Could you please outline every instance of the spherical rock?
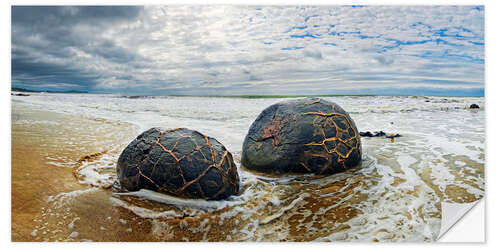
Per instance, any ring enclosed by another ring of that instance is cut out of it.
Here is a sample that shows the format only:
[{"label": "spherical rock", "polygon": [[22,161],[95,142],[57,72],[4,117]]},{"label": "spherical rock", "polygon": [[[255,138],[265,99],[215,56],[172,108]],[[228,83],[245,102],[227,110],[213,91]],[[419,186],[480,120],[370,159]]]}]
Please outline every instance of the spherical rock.
[{"label": "spherical rock", "polygon": [[151,128],[141,134],[125,148],[118,159],[117,172],[121,186],[129,191],[136,191],[144,188],[186,198],[200,198],[208,200],[217,200],[224,199],[238,192],[239,186],[239,178],[236,167],[231,154],[224,146],[215,139],[189,129],[181,128],[167,130],[159,128]]},{"label": "spherical rock", "polygon": [[248,169],[266,173],[278,174],[289,173],[311,173],[328,175],[343,171],[359,164],[361,160],[361,143],[359,134],[355,124],[348,114],[338,104],[317,98],[306,98],[273,104],[264,110],[251,125],[243,144],[242,159],[242,166]]}]

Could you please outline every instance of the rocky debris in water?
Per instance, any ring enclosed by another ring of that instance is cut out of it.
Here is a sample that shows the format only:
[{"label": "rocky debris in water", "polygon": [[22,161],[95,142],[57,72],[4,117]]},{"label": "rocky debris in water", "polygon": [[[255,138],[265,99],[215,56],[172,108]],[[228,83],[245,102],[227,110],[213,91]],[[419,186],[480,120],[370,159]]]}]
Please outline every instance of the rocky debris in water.
[{"label": "rocky debris in water", "polygon": [[385,136],[386,134],[385,132],[381,131],[376,132],[372,133],[369,131],[365,132],[359,132],[360,136],[365,137],[376,137]]},{"label": "rocky debris in water", "polygon": [[300,173],[333,174],[353,167],[359,164],[361,160],[361,140],[354,122],[347,113],[338,104],[317,98],[305,98],[296,100],[277,103],[263,110],[251,126],[243,144],[242,157],[242,165],[248,169],[266,173],[278,174],[289,173]]},{"label": "rocky debris in water", "polygon": [[442,101],[440,102],[445,103],[458,103],[459,101],[454,99],[450,99],[452,100],[445,98],[440,100]]},{"label": "rocky debris in water", "polygon": [[365,132],[359,132],[360,136],[363,137],[373,137],[373,134],[369,131]]},{"label": "rocky debris in water", "polygon": [[369,131],[365,132],[359,132],[360,136],[365,137],[380,137],[385,136],[386,138],[390,138],[401,137],[401,135],[399,134],[391,133],[387,134],[383,131],[374,132],[374,133],[373,133]]},{"label": "rocky debris in water", "polygon": [[124,95],[120,97],[123,97],[121,98],[134,99],[155,99],[155,96],[141,95]]},{"label": "rocky debris in water", "polygon": [[472,109],[479,109],[480,108],[479,105],[475,104],[471,104],[469,108]]},{"label": "rocky debris in water", "polygon": [[140,135],[125,148],[118,159],[117,171],[121,187],[129,191],[137,191],[141,189],[147,189],[186,198],[200,198],[208,200],[221,200],[239,192],[239,176],[231,153],[219,142],[215,139],[186,128],[167,129],[151,128]]},{"label": "rocky debris in water", "polygon": [[17,93],[11,93],[11,95],[16,96],[31,96],[29,94]]}]

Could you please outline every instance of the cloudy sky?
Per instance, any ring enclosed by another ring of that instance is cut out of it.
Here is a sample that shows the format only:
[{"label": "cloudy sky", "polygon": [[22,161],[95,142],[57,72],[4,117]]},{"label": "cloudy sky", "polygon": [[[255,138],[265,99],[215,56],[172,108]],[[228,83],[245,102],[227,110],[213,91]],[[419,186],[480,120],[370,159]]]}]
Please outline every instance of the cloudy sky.
[{"label": "cloudy sky", "polygon": [[107,6],[95,7],[30,7],[24,6],[12,7],[11,46],[12,86],[40,90],[76,90],[100,93],[223,95],[260,94],[398,94],[421,95],[484,95],[484,8],[476,6],[249,6],[234,5],[190,6],[174,5],[170,6],[118,7]]}]

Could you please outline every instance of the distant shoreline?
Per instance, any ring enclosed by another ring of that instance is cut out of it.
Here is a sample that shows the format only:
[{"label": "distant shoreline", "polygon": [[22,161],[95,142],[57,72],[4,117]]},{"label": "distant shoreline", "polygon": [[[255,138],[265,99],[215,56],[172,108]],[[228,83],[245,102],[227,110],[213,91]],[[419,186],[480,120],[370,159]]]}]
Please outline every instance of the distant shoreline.
[{"label": "distant shoreline", "polygon": [[[198,97],[207,97],[228,98],[237,98],[252,99],[273,98],[287,98],[308,97],[325,97],[346,96],[374,96],[376,95],[364,94],[357,95],[351,94],[324,94],[320,95],[217,95],[197,96]],[[181,96],[179,97],[185,96],[189,96],[187,95],[171,95],[174,96]]]},{"label": "distant shoreline", "polygon": [[86,91],[79,91],[75,90],[63,91],[57,91],[45,90],[43,91],[33,90],[22,88],[11,88],[11,91],[23,92],[38,93],[46,92],[47,93],[76,93],[87,94],[90,92]]},{"label": "distant shoreline", "polygon": [[22,88],[11,88],[11,91],[34,93],[50,93],[73,94],[92,94],[115,95],[120,95],[127,98],[134,99],[140,99],[140,98],[168,96],[175,97],[203,97],[226,98],[232,98],[255,99],[278,98],[288,98],[311,97],[341,97],[345,96],[350,97],[363,97],[386,96],[395,96],[418,97],[484,97],[486,96],[458,96],[436,95],[393,95],[387,94],[383,95],[371,94],[329,94],[307,95],[273,95],[275,94],[267,95],[190,95],[168,94],[164,95],[144,94],[134,94],[112,93],[104,93],[72,90],[66,91],[59,91],[47,90],[41,91],[37,90],[33,90]]}]

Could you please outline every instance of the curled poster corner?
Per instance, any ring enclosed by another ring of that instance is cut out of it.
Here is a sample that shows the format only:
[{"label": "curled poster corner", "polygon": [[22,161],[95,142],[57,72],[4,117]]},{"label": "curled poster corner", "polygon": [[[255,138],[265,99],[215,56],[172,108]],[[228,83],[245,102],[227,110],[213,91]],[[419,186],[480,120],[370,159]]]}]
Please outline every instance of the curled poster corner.
[{"label": "curled poster corner", "polygon": [[443,235],[447,233],[453,225],[454,225],[475,206],[484,199],[480,199],[476,201],[469,203],[454,203],[442,202],[441,205],[442,215],[440,233],[438,238],[439,242]]}]

